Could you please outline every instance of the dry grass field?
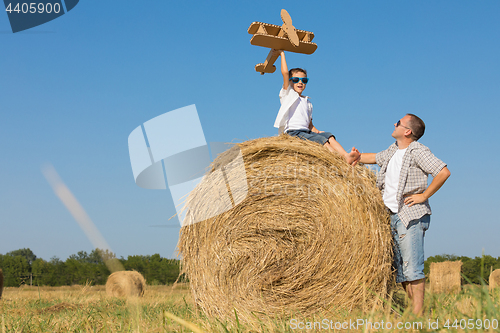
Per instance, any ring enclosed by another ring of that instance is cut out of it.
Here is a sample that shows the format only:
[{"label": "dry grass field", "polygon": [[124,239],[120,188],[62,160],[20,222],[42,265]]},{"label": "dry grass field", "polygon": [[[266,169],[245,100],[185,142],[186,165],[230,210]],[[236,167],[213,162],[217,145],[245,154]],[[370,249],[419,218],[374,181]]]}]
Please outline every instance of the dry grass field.
[{"label": "dry grass field", "polygon": [[[253,326],[243,325],[236,320],[229,322],[221,322],[212,318],[207,318],[196,310],[186,283],[175,286],[147,286],[144,297],[125,300],[107,296],[104,286],[34,287],[6,288],[0,304],[0,332],[197,332],[195,328],[188,328],[188,324],[194,324],[204,332],[376,332],[405,332],[409,331],[440,332],[497,332],[500,318],[500,294],[489,294],[487,288],[475,287],[466,288],[458,294],[427,294],[425,315],[418,318],[400,308],[404,302],[404,295],[398,290],[392,303],[383,308],[375,309],[365,308],[355,312],[347,313],[331,311],[322,313],[316,317],[303,318],[299,315],[284,319],[257,320]],[[172,314],[189,322],[181,324],[172,319]],[[444,327],[448,319],[448,327]]]},{"label": "dry grass field", "polygon": [[182,332],[182,327],[165,319],[164,310],[185,317],[190,313],[191,300],[187,285],[167,286],[149,286],[146,290],[144,297],[127,300],[106,296],[105,286],[77,286],[67,287],[33,287],[25,286],[18,288],[4,288],[4,298],[0,301],[0,332],[146,332]]}]

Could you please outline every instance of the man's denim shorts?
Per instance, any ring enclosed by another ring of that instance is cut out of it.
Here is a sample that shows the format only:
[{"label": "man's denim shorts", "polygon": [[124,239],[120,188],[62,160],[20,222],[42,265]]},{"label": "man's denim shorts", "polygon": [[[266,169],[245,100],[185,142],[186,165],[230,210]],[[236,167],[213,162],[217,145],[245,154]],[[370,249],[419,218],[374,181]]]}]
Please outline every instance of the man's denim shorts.
[{"label": "man's denim shorts", "polygon": [[315,133],[310,130],[290,130],[285,133],[291,136],[295,136],[300,138],[304,140],[308,140],[313,141],[319,143],[323,145],[328,141],[331,136],[335,139],[334,135],[328,132],[319,133]]},{"label": "man's denim shorts", "polygon": [[407,228],[400,220],[398,214],[391,214],[391,229],[394,241],[394,258],[393,267],[396,271],[396,283],[415,281],[425,278],[424,271],[424,243],[425,231],[429,228],[430,222],[430,215],[425,215],[419,219],[411,220]]}]

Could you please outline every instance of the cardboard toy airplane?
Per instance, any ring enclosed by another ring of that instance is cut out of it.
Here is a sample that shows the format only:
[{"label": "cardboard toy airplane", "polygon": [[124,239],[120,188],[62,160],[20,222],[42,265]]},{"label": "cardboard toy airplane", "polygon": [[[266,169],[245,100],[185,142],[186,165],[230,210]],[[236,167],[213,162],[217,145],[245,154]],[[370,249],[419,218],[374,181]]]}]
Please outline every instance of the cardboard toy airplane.
[{"label": "cardboard toy airplane", "polygon": [[277,59],[279,55],[273,50],[281,50],[298,53],[309,54],[314,53],[317,48],[317,44],[311,42],[314,37],[314,33],[309,31],[297,30],[292,24],[292,20],[286,9],[281,9],[281,17],[283,22],[282,26],[275,25],[259,22],[253,22],[248,29],[248,33],[253,35],[250,41],[252,45],[254,45],[271,48],[266,60],[264,63],[260,63],[255,66],[255,70],[263,75],[265,73],[273,73],[276,69],[274,63]]}]

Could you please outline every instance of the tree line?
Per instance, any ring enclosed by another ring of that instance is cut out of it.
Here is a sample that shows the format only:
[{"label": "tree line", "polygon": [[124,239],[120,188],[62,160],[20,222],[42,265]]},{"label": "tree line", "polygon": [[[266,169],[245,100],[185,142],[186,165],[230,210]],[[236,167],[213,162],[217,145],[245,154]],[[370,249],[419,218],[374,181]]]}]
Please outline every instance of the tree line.
[{"label": "tree line", "polygon": [[[82,251],[70,256],[64,262],[55,256],[48,261],[38,258],[29,248],[12,251],[4,255],[0,254],[0,267],[4,273],[4,287],[19,286],[23,284],[41,286],[58,286],[90,283],[94,285],[101,285],[105,284],[110,273],[104,261],[116,258],[115,254],[106,250],[96,249],[89,253]],[[144,256],[136,255],[118,259],[123,265],[126,270],[135,270],[141,273],[149,285],[170,284],[175,282],[179,276],[180,268],[180,260],[163,258],[158,254]],[[500,269],[500,257],[496,258],[489,255],[473,258],[444,254],[430,257],[425,261],[424,270],[425,275],[429,277],[430,265],[433,262],[453,261],[462,260],[462,284],[480,284],[482,278],[487,284],[490,272],[496,269]]]},{"label": "tree line", "polygon": [[[89,283],[93,285],[102,285],[106,283],[108,277],[111,273],[104,262],[117,256],[107,250],[96,249],[89,253],[82,251],[70,256],[64,261],[55,256],[48,261],[39,258],[28,248],[9,252],[4,255],[0,254],[0,267],[3,271],[5,287],[17,287],[23,285],[47,286],[82,285]],[[180,260],[163,258],[158,254],[152,255],[136,255],[118,259],[126,270],[135,270],[141,273],[149,285],[171,284],[175,282],[179,276],[180,268]]]}]

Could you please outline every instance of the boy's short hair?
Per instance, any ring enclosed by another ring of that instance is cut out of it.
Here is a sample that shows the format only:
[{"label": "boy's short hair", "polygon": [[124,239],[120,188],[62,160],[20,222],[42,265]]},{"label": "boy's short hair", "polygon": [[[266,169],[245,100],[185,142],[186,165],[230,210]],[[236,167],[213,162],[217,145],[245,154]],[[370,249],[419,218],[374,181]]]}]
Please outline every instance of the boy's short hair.
[{"label": "boy's short hair", "polygon": [[422,119],[417,116],[413,114],[408,113],[407,115],[411,117],[410,118],[408,125],[412,131],[412,136],[415,141],[417,141],[424,135],[425,129],[425,124]]},{"label": "boy's short hair", "polygon": [[305,69],[299,68],[293,68],[289,70],[289,78],[293,77],[293,73],[300,72],[304,73],[306,76],[307,78],[307,71]]}]

